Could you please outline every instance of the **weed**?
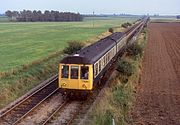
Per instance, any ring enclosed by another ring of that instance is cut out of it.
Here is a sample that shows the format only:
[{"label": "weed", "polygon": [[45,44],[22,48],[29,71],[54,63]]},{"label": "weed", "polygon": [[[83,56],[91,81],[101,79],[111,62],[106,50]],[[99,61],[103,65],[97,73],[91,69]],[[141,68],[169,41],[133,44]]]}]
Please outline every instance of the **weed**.
[{"label": "weed", "polygon": [[109,28],[109,30],[107,30],[111,33],[115,33],[114,32],[113,28]]},{"label": "weed", "polygon": [[125,24],[124,22],[121,26],[121,27],[126,28],[132,25],[131,23],[127,22]]},{"label": "weed", "polygon": [[82,49],[84,46],[85,45],[81,42],[74,41],[70,41],[69,43],[68,41],[68,46],[62,51],[66,54],[71,54],[77,52],[77,51]]},{"label": "weed", "polygon": [[137,42],[135,43],[133,43],[127,50],[128,55],[130,56],[134,56],[135,57],[139,55],[141,58],[143,54],[143,45],[142,44],[138,44]]},{"label": "weed", "polygon": [[127,61],[126,59],[122,58],[123,59],[119,59],[118,63],[117,70],[118,71],[122,74],[127,76],[131,76],[134,72],[134,67],[131,62]]}]

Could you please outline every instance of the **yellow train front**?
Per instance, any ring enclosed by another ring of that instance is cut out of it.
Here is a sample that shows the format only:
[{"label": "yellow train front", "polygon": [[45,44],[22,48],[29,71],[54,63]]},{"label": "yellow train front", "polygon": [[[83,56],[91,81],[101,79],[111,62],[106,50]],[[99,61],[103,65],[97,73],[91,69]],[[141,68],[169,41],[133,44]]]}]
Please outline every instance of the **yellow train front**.
[{"label": "yellow train front", "polygon": [[87,94],[92,90],[93,86],[93,66],[90,64],[87,63],[89,62],[82,57],[81,57],[77,54],[76,54],[72,56],[69,56],[63,59],[59,65],[59,86],[61,89],[62,93],[69,95],[70,94],[74,96],[74,94]]}]

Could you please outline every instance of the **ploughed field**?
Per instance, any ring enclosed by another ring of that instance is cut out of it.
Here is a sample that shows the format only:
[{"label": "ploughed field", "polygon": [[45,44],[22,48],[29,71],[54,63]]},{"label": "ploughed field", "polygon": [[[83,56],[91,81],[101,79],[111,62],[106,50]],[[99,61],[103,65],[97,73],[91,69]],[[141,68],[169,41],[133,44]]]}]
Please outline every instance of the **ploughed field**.
[{"label": "ploughed field", "polygon": [[[55,52],[63,50],[67,45],[67,41],[85,41],[91,38],[98,36],[102,33],[108,30],[108,28],[113,27],[121,26],[122,23],[127,22],[133,22],[138,18],[124,18],[101,17],[97,18],[85,18],[83,22],[38,22],[28,23],[6,22],[0,23],[0,72],[4,72],[21,66],[24,64],[28,64],[32,62],[37,60],[42,59]],[[93,25],[93,19],[94,21],[94,28]]]},{"label": "ploughed field", "polygon": [[135,124],[152,125],[180,125],[180,23],[176,23],[170,22],[172,23],[150,23],[149,27],[148,40],[147,46],[145,50],[145,53],[143,61],[143,65],[142,74],[140,82],[141,83],[137,93],[137,98],[134,109],[133,114],[133,119]]}]

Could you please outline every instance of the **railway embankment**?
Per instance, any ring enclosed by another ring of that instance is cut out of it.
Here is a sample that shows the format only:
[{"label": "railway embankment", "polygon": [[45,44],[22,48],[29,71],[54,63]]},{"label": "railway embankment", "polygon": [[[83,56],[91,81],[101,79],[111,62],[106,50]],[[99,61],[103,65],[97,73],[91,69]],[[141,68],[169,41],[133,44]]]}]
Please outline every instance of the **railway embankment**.
[{"label": "railway embankment", "polygon": [[111,80],[108,87],[106,87],[97,102],[93,107],[91,111],[87,116],[85,123],[90,124],[88,125],[99,124],[112,124],[113,122],[116,124],[123,124],[127,123],[131,121],[131,115],[130,115],[134,98],[136,91],[137,85],[139,84],[141,72],[142,64],[141,66],[145,45],[146,45],[147,37],[147,31],[145,28],[140,34],[136,42],[131,46],[129,48],[125,53],[122,58],[120,58],[117,64],[118,65],[119,63],[119,66],[117,66],[116,77]]}]

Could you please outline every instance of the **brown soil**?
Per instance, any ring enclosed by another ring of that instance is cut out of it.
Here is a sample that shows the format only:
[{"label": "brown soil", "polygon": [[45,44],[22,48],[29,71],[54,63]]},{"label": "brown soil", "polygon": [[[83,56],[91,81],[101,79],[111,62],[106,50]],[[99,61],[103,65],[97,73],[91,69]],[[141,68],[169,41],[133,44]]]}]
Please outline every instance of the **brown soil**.
[{"label": "brown soil", "polygon": [[134,109],[132,114],[133,120],[132,124],[139,125],[180,125],[180,23],[150,23],[149,28],[148,39],[147,48],[146,46],[143,62],[142,76],[141,77],[140,85],[137,91],[137,97],[134,105]]}]

